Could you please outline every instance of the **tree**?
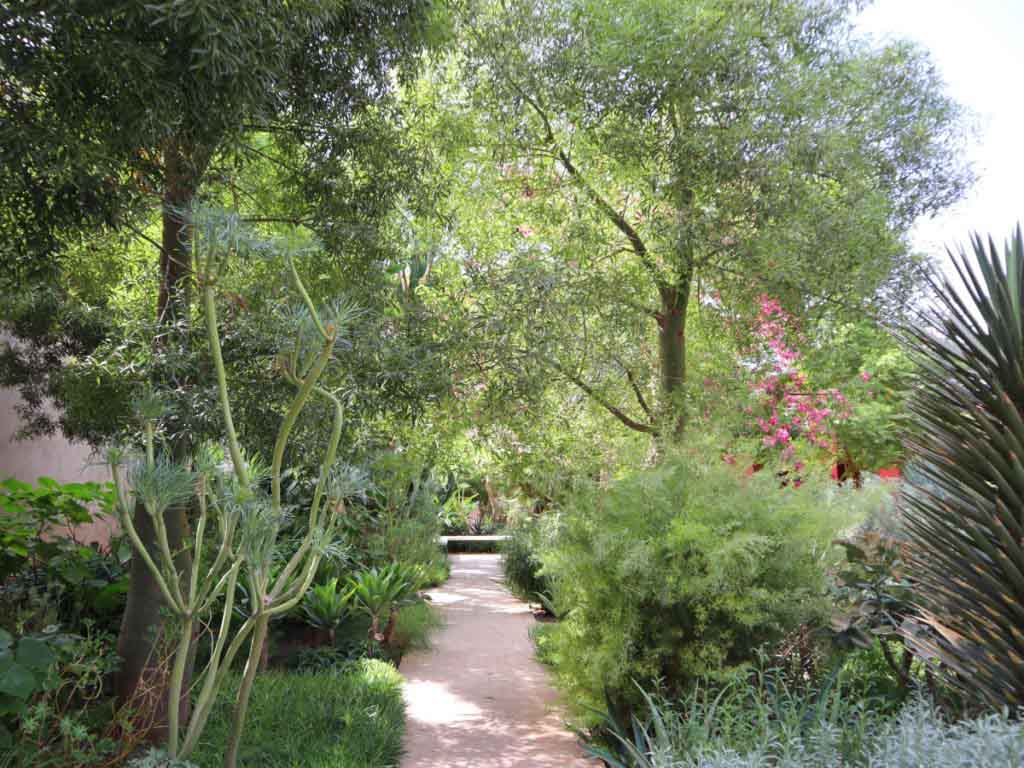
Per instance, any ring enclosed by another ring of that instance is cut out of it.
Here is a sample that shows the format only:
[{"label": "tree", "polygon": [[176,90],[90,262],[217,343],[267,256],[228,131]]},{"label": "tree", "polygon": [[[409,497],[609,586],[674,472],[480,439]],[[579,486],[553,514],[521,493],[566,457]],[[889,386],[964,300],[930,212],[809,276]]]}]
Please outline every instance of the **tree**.
[{"label": "tree", "polygon": [[[630,415],[587,379],[578,360],[546,359],[548,369],[575,383],[630,429],[680,434],[685,424],[683,397],[687,359],[687,321],[691,307],[713,293],[728,304],[765,292],[785,298],[794,310],[840,306],[858,312],[918,269],[902,238],[913,219],[957,200],[971,178],[955,154],[962,134],[958,107],[948,98],[926,54],[903,42],[875,50],[853,36],[846,0],[752,3],[739,0],[704,2],[582,0],[566,3],[520,0],[484,6],[464,22],[471,41],[467,66],[499,143],[494,151],[520,190],[519,211],[532,212],[543,201],[560,224],[545,233],[542,219],[525,222],[535,242],[546,245],[553,282],[547,298],[565,286],[559,306],[580,306],[573,286],[598,281],[622,322],[644,321],[657,339],[657,402],[637,401],[641,415]],[[632,385],[637,373],[622,365]]]},{"label": "tree", "polygon": [[[68,240],[77,233],[131,232],[154,248],[158,269],[155,303],[157,350],[189,345],[193,286],[186,212],[197,197],[229,185],[232,168],[267,154],[253,138],[260,131],[273,137],[287,161],[299,161],[311,182],[299,189],[281,216],[292,221],[316,203],[326,222],[343,231],[343,215],[356,207],[348,197],[360,187],[341,172],[366,142],[359,116],[372,112],[390,89],[393,69],[416,53],[428,28],[428,3],[414,0],[367,4],[310,0],[288,3],[259,0],[175,2],[21,2],[7,4],[0,20],[0,154],[3,158],[1,252],[12,257],[8,280],[58,273]],[[162,602],[157,584],[137,557],[118,649],[124,660],[117,688],[126,699],[136,690],[151,655]],[[171,548],[180,552],[189,534],[187,506],[178,504],[164,513]],[[135,524],[146,546],[154,546],[152,527],[139,509]],[[172,452],[180,458],[188,453],[188,434],[179,433]],[[155,210],[160,231],[155,237],[145,230]],[[188,379],[158,383],[189,387]],[[333,187],[323,176],[336,174]]]}]

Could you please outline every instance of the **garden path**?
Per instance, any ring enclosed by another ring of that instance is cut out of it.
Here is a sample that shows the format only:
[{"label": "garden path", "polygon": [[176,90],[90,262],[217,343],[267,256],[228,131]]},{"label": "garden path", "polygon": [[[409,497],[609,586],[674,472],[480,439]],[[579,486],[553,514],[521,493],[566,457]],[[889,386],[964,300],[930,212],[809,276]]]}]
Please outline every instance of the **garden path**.
[{"label": "garden path", "polygon": [[584,758],[573,734],[566,730],[557,708],[557,696],[543,667],[536,661],[528,631],[534,620],[527,605],[513,597],[503,583],[499,554],[457,554],[451,556],[452,572],[449,581],[429,593],[435,606],[440,607],[447,625],[432,638],[432,648],[403,657],[400,669],[406,679],[407,727],[401,768],[579,768],[596,765]]}]

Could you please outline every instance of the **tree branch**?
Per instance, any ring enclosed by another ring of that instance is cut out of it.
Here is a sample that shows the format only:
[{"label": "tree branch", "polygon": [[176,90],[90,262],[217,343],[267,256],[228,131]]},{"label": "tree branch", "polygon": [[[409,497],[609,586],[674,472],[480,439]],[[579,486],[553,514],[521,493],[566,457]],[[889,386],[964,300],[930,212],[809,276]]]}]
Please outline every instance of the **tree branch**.
[{"label": "tree branch", "polygon": [[509,83],[538,116],[544,127],[546,142],[553,147],[555,156],[572,179],[595,205],[626,238],[634,252],[660,288],[664,281],[641,236],[622,214],[590,184],[562,146],[558,142],[549,118],[543,107],[536,98],[526,91],[514,78],[506,76]]},{"label": "tree branch", "polygon": [[557,363],[550,360],[546,362],[555,370],[571,382],[592,399],[604,408],[624,425],[636,431],[657,436],[660,432],[653,424],[636,421],[623,411],[603,398],[597,391],[578,376],[571,373]]},{"label": "tree branch", "polygon": [[130,221],[125,221],[124,225],[129,229],[137,236],[143,239],[156,248],[159,253],[166,255],[162,244],[158,242],[133,225]]},{"label": "tree branch", "polygon": [[637,399],[639,404],[649,419],[653,420],[654,416],[631,369],[620,360],[615,359],[624,371],[631,387]]}]

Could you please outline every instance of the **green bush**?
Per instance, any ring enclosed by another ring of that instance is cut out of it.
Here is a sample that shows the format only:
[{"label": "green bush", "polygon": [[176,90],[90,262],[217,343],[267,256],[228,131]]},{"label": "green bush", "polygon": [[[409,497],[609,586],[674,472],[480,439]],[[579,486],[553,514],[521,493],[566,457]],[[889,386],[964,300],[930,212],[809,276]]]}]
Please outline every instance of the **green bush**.
[{"label": "green bush", "polygon": [[[381,661],[363,660],[346,666],[337,673],[300,675],[274,672],[259,675],[254,686],[239,763],[241,768],[384,768],[398,764],[404,727],[404,710],[401,695],[401,677],[393,667]],[[239,679],[235,675],[225,684],[197,751],[189,758],[201,768],[219,768],[228,733],[234,690]]]},{"label": "green bush", "polygon": [[121,764],[148,736],[148,726],[141,724],[129,706],[119,707],[107,697],[106,684],[120,662],[114,648],[114,636],[96,632],[81,636],[63,633],[52,627],[46,632],[16,639],[0,629],[0,736],[0,765],[4,768],[96,768]]},{"label": "green bush", "polygon": [[398,613],[391,643],[399,654],[403,654],[412,649],[424,649],[429,647],[429,638],[431,633],[443,626],[443,620],[439,612],[427,602],[417,602],[402,608]]},{"label": "green bush", "polygon": [[550,591],[550,584],[541,571],[542,565],[538,552],[540,543],[541,521],[532,517],[524,520],[507,531],[508,538],[501,544],[502,563],[506,583],[517,596],[529,600],[536,600],[537,593],[546,593]]},{"label": "green bush", "polygon": [[820,621],[826,614],[824,561],[832,536],[852,520],[853,494],[838,489],[782,488],[770,473],[746,479],[721,462],[671,455],[655,468],[641,471],[608,487],[583,488],[560,517],[557,537],[539,553],[546,577],[551,581],[556,609],[565,618],[546,640],[544,652],[573,701],[588,707],[603,707],[606,691],[618,707],[639,703],[633,680],[648,686],[659,680],[670,693],[685,692],[698,677],[727,680],[748,665],[762,645],[776,641],[803,623]]},{"label": "green bush", "polygon": [[61,484],[41,476],[35,486],[11,478],[0,484],[0,626],[10,631],[36,631],[57,623],[67,632],[82,633],[91,624],[116,633],[124,606],[128,584],[127,563],[131,549],[122,539],[116,538],[106,550],[96,544],[84,545],[76,540],[75,526],[100,520],[109,515],[112,493],[110,484],[86,483]]}]

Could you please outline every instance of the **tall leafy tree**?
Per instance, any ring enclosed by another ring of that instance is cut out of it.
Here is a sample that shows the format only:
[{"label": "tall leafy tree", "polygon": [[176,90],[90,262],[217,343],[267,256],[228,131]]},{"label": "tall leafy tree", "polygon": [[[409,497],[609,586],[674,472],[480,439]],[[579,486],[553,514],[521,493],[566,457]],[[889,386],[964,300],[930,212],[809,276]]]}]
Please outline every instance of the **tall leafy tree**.
[{"label": "tall leafy tree", "polygon": [[[321,212],[320,227],[345,232],[345,216],[358,207],[350,197],[361,190],[351,168],[361,149],[372,146],[358,121],[391,91],[393,71],[417,52],[428,28],[429,4],[418,0],[371,2],[336,0],[196,0],[192,2],[22,0],[6,4],[0,19],[0,244],[8,287],[38,275],[54,281],[71,240],[82,232],[96,238],[104,231],[132,232],[150,245],[158,270],[152,298],[159,346],[187,340],[193,289],[186,211],[198,197],[214,194],[229,169],[262,151],[252,140],[257,131],[272,136],[294,177],[308,179],[281,217],[292,222],[310,208]],[[156,584],[144,567],[136,562],[118,649],[124,660],[118,690],[126,698],[136,690],[151,655],[161,602]],[[187,510],[179,505],[165,513],[171,547],[178,549],[189,534]],[[152,545],[153,530],[140,510],[135,521],[141,536]],[[189,449],[185,432],[175,444],[178,454]],[[160,220],[155,234],[146,230],[153,214]]]},{"label": "tall leafy tree", "polygon": [[[712,0],[616,2],[612,0],[515,0],[481,6],[466,22],[468,69],[498,145],[491,148],[520,193],[511,197],[525,218],[542,203],[557,226],[544,232],[542,215],[527,221],[529,234],[549,249],[537,260],[550,268],[546,299],[578,310],[553,321],[561,334],[568,318],[577,319],[575,335],[559,337],[559,350],[585,350],[593,347],[595,322],[588,323],[578,297],[600,283],[604,313],[647,325],[656,341],[656,401],[637,397],[631,409],[614,403],[582,358],[547,356],[548,368],[593,395],[624,425],[642,431],[679,434],[685,423],[682,393],[686,379],[687,321],[694,303],[729,304],[766,290],[800,309],[838,305],[857,311],[894,294],[916,271],[903,237],[912,220],[957,200],[971,179],[956,152],[963,133],[959,109],[946,94],[927,55],[903,42],[875,49],[852,33],[851,13],[857,4],[842,0],[763,2]],[[635,379],[641,374],[624,364],[619,377]],[[613,366],[603,360],[597,378]]]}]

